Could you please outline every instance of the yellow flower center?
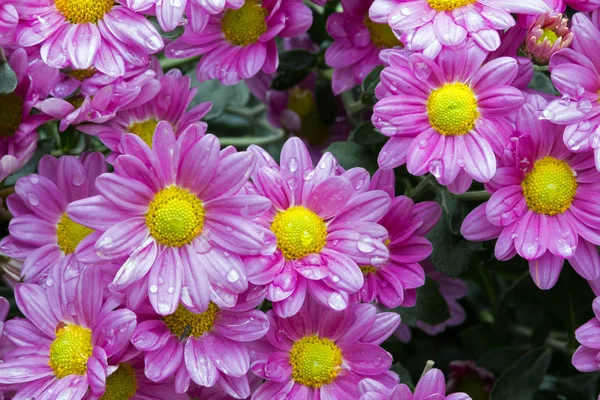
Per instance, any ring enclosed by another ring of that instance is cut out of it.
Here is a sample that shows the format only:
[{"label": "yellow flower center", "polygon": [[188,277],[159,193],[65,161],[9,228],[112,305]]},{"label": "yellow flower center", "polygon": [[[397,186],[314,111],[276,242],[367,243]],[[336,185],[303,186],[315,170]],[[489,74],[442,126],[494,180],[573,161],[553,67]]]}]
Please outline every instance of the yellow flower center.
[{"label": "yellow flower center", "polygon": [[163,317],[163,320],[170,330],[172,334],[182,339],[192,336],[199,338],[205,333],[211,331],[214,326],[219,307],[215,304],[210,302],[207,310],[199,314],[191,312],[183,306],[179,305],[176,311],[172,314]]},{"label": "yellow flower center", "polygon": [[449,83],[431,92],[427,102],[427,110],[431,126],[442,135],[450,136],[464,135],[474,128],[475,123],[479,117],[479,113],[477,109],[477,101],[474,93],[470,87],[460,82]]},{"label": "yellow flower center", "polygon": [[75,70],[71,70],[65,73],[69,76],[79,81],[83,81],[92,77],[96,74],[97,70],[93,67],[91,67],[87,69]]},{"label": "yellow flower center", "polygon": [[288,98],[288,109],[295,112],[297,114],[302,118],[310,114],[313,110],[316,104],[312,91],[303,88],[295,87],[291,89]]},{"label": "yellow flower center", "polygon": [[62,251],[66,254],[70,254],[74,252],[79,243],[89,235],[94,232],[94,230],[77,223],[70,219],[65,212],[57,225],[57,242]]},{"label": "yellow flower center", "polygon": [[180,247],[190,243],[202,232],[204,223],[205,211],[202,201],[187,190],[176,186],[169,186],[156,194],[149,206],[148,212],[146,214],[146,223],[152,236],[160,243],[167,246],[176,247]]},{"label": "yellow flower center", "polygon": [[73,24],[78,24],[95,23],[103,18],[105,14],[109,12],[115,5],[115,0],[55,0],[55,5],[58,10],[67,20]]},{"label": "yellow flower center", "polygon": [[152,118],[145,121],[133,123],[127,128],[129,132],[133,133],[139,137],[151,148],[152,148],[153,137],[155,132],[156,127],[159,121],[153,118]]},{"label": "yellow flower center", "polygon": [[295,206],[276,214],[270,229],[275,233],[277,240],[277,245],[286,259],[298,259],[311,254],[319,253],[326,243],[327,229],[324,221],[314,212],[302,206]]},{"label": "yellow flower center", "polygon": [[438,11],[451,11],[457,8],[459,8],[476,2],[476,0],[427,0],[431,8]]},{"label": "yellow flower center", "polygon": [[138,387],[137,381],[133,367],[127,363],[120,363],[117,370],[107,377],[106,382],[106,389],[104,394],[99,400],[129,400],[135,395]]},{"label": "yellow flower center", "polygon": [[570,206],[575,196],[577,188],[577,183],[574,172],[566,162],[550,156],[548,156],[535,162],[533,169],[527,174],[521,184],[528,208],[536,213],[548,215],[553,215],[565,212]]},{"label": "yellow flower center", "polygon": [[83,104],[85,100],[85,99],[82,95],[78,94],[77,95],[71,96],[65,100],[69,103],[76,109],[80,108]]},{"label": "yellow flower center", "polygon": [[307,139],[311,145],[321,145],[327,140],[329,133],[329,126],[321,119],[313,92],[309,90],[295,87],[289,91],[288,102],[288,109],[295,112],[301,119],[301,127],[299,132],[295,132],[298,136]]},{"label": "yellow flower center", "polygon": [[0,94],[0,137],[12,137],[18,129],[22,121],[23,113],[23,99],[13,92],[8,94]]},{"label": "yellow flower center", "polygon": [[540,44],[545,40],[543,39],[547,39],[550,44],[554,44],[557,40],[559,36],[558,36],[556,32],[550,29],[546,28],[544,28],[542,34],[536,43]]},{"label": "yellow flower center", "polygon": [[237,10],[231,9],[225,12],[222,22],[222,30],[226,39],[231,43],[238,46],[247,46],[257,42],[262,34],[267,31],[266,17],[268,16],[268,10],[262,7],[262,0],[246,0],[243,6]]},{"label": "yellow flower center", "polygon": [[373,44],[378,47],[388,48],[392,48],[398,46],[402,46],[401,41],[397,38],[388,24],[380,24],[374,22],[367,16],[365,19],[365,25],[368,30]]},{"label": "yellow flower center", "polygon": [[49,365],[52,369],[56,377],[60,379],[70,375],[84,375],[87,370],[87,362],[92,353],[92,333],[90,329],[75,325],[63,325],[57,330],[55,339],[50,346]]},{"label": "yellow flower center", "polygon": [[294,343],[290,352],[290,363],[293,369],[292,376],[293,380],[302,385],[317,388],[333,382],[341,370],[342,358],[341,350],[329,338],[320,338],[315,335],[304,337]]},{"label": "yellow flower center", "polygon": [[361,266],[359,267],[360,269],[363,273],[365,275],[373,274],[377,272],[377,269],[374,267],[370,265],[364,265],[366,266]]}]

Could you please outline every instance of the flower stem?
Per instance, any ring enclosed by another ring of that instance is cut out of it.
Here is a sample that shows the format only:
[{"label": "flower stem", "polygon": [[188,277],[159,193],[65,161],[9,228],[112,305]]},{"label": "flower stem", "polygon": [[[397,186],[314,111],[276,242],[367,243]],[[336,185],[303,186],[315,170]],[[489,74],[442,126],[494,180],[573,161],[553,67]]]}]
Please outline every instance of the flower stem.
[{"label": "flower stem", "polygon": [[487,201],[491,197],[490,193],[485,190],[481,190],[483,191],[477,191],[467,192],[463,194],[459,195],[456,195],[457,198],[464,201]]},{"label": "flower stem", "polygon": [[194,62],[200,59],[200,58],[201,57],[198,56],[194,57],[179,59],[161,59],[160,61],[161,67],[165,70],[169,70],[180,66],[189,63]]}]

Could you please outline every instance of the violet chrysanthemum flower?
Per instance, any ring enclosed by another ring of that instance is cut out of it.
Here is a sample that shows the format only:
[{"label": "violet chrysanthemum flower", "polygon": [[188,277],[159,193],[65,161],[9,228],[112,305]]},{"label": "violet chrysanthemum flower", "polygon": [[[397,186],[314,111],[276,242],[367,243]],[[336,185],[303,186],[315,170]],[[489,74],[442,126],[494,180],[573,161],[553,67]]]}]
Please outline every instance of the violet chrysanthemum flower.
[{"label": "violet chrysanthemum flower", "polygon": [[0,249],[4,254],[24,261],[20,274],[24,281],[37,283],[44,279],[53,265],[64,262],[69,263],[73,262],[82,241],[91,234],[92,230],[77,223],[67,216],[66,211],[69,204],[77,200],[83,199],[97,194],[95,183],[96,178],[107,170],[103,154],[95,152],[83,154],[79,158],[72,156],[64,156],[58,159],[47,155],[40,160],[37,173],[19,179],[15,186],[15,193],[7,197],[7,205],[14,218],[9,223],[9,234],[0,243]]},{"label": "violet chrysanthemum flower", "polygon": [[197,66],[197,75],[199,82],[217,78],[225,85],[233,85],[244,79],[251,78],[261,70],[268,74],[276,72],[278,64],[278,55],[275,37],[288,38],[297,36],[307,31],[312,22],[312,11],[299,0],[265,1],[259,0],[248,0],[238,9],[228,9],[217,15],[211,15],[205,28],[199,33],[187,27],[183,35],[167,46],[165,52],[166,56],[172,58],[183,58],[199,55],[203,55]]},{"label": "violet chrysanthemum flower", "polygon": [[400,384],[391,390],[380,383],[370,379],[365,379],[360,382],[358,386],[360,395],[359,400],[450,400],[471,400],[471,397],[465,393],[455,393],[446,395],[446,384],[444,375],[439,369],[432,369],[421,377],[415,388],[414,393],[404,384]]},{"label": "violet chrysanthemum flower", "polygon": [[197,88],[191,88],[191,77],[183,76],[179,70],[175,69],[160,77],[159,86],[161,90],[154,94],[146,97],[147,101],[140,105],[124,107],[117,111],[114,118],[103,123],[93,124],[85,124],[78,127],[81,131],[98,137],[113,153],[111,160],[119,153],[118,146],[122,137],[128,133],[132,133],[140,137],[148,146],[152,146],[153,137],[156,127],[161,120],[169,123],[177,136],[194,123],[206,130],[206,123],[198,121],[210,111],[211,103],[207,102],[199,104],[188,111],[188,107],[197,92]]},{"label": "violet chrysanthemum flower", "polygon": [[250,365],[249,353],[244,344],[263,338],[269,327],[269,321],[264,313],[254,309],[264,299],[264,290],[254,286],[237,300],[235,307],[222,308],[211,302],[206,311],[199,313],[193,312],[180,304],[174,313],[163,317],[148,314],[140,309],[141,318],[145,320],[139,323],[132,337],[132,342],[140,351],[144,352],[146,377],[158,383],[175,375],[177,392],[186,393],[192,380],[197,385],[208,387],[218,387],[226,394],[238,399],[245,399],[251,394],[247,375]]},{"label": "violet chrysanthemum flower", "polygon": [[409,173],[419,176],[431,171],[441,185],[447,185],[453,193],[463,193],[469,188],[472,178],[480,182],[488,182],[496,171],[496,155],[501,155],[508,141],[513,128],[507,118],[523,104],[523,94],[511,85],[518,71],[517,63],[514,58],[502,57],[483,65],[487,53],[471,42],[465,46],[454,48],[444,48],[437,59],[433,61],[421,54],[412,54],[390,49],[385,55],[390,65],[381,72],[381,82],[375,91],[379,102],[374,106],[373,123],[383,134],[392,137],[382,149],[378,160],[381,168],[390,169],[406,163]]},{"label": "violet chrysanthemum flower", "polygon": [[580,345],[573,355],[572,362],[573,366],[578,370],[582,372],[591,372],[600,370],[600,346],[599,342],[600,334],[600,297],[596,297],[592,304],[595,317],[580,327],[575,332],[575,336]]},{"label": "violet chrysanthemum flower", "polygon": [[[430,325],[422,321],[416,321],[416,327],[429,335],[434,336],[444,332],[447,328],[461,325],[466,319],[466,312],[460,304],[458,300],[464,297],[468,294],[468,289],[466,283],[460,279],[454,279],[442,273],[438,272],[430,262],[427,261],[423,263],[423,268],[428,278],[438,283],[440,292],[446,301],[449,311],[450,316],[448,320],[436,325]],[[408,343],[411,339],[412,335],[411,329],[406,324],[401,324],[395,333],[395,336],[404,343]]]},{"label": "violet chrysanthemum flower", "polygon": [[358,399],[358,384],[361,379],[368,377],[377,381],[387,387],[394,387],[398,382],[398,377],[388,370],[392,362],[392,356],[379,346],[391,333],[400,322],[399,316],[394,313],[383,313],[377,314],[374,306],[367,304],[353,304],[341,312],[335,312],[309,300],[295,316],[287,318],[280,318],[270,310],[267,314],[271,323],[265,339],[253,347],[252,371],[267,381],[252,395],[252,400],[270,400],[276,398],[286,398],[298,400],[306,400],[332,398],[339,399]]},{"label": "violet chrysanthemum flower", "polygon": [[41,396],[51,394],[56,398],[81,399],[88,393],[100,397],[104,392],[110,368],[106,360],[127,346],[136,325],[136,315],[127,309],[114,310],[115,303],[103,302],[104,288],[100,270],[91,266],[82,268],[76,276],[63,275],[64,271],[56,269],[55,282],[45,289],[33,284],[19,284],[15,290],[17,305],[27,319],[14,318],[4,324],[4,334],[17,348],[5,355],[4,363],[0,363],[0,385],[19,384],[16,396],[20,398],[46,398]]},{"label": "violet chrysanthemum flower", "polygon": [[381,190],[367,191],[369,175],[366,171],[359,168],[351,170],[339,176],[337,160],[329,153],[324,154],[314,168],[306,147],[299,138],[291,138],[284,144],[281,155],[281,168],[264,149],[251,145],[250,150],[255,153],[258,164],[251,177],[257,192],[271,200],[273,204],[272,209],[261,217],[261,222],[274,233],[277,240],[277,251],[273,254],[246,258],[249,281],[255,284],[269,286],[267,299],[273,302],[274,309],[281,317],[294,315],[299,310],[308,294],[324,305],[336,310],[347,308],[349,294],[357,292],[363,285],[363,274],[357,265],[379,265],[387,259],[388,251],[382,241],[388,236],[386,230],[376,223],[390,207],[390,196]]},{"label": "violet chrysanthemum flower", "polygon": [[373,0],[360,1],[352,0],[342,0],[343,12],[332,14],[327,20],[327,31],[335,40],[327,50],[325,56],[326,63],[334,69],[332,80],[332,84],[334,95],[348,90],[361,83],[364,79],[376,66],[380,65],[379,52],[385,48],[402,47],[402,43],[393,32],[387,23],[383,24],[372,22],[368,16],[368,11]]},{"label": "violet chrysanthemum flower", "polygon": [[113,0],[84,1],[78,0],[40,0],[33,3],[16,2],[14,5],[18,12],[20,20],[16,32],[16,43],[20,46],[27,47],[40,45],[41,56],[48,65],[57,68],[87,69],[92,67],[108,75],[119,76],[125,74],[125,63],[142,66],[148,63],[148,55],[160,51],[164,44],[161,36],[151,23],[142,15],[136,13]]},{"label": "violet chrysanthemum flower", "polygon": [[515,136],[515,151],[509,151],[501,161],[502,166],[486,187],[492,194],[490,200],[476,208],[463,222],[461,233],[470,241],[480,241],[498,238],[495,249],[496,258],[505,261],[518,254],[529,261],[531,275],[536,285],[542,289],[550,289],[556,282],[566,258],[577,272],[587,280],[600,278],[600,260],[596,248],[600,241],[600,228],[596,222],[598,218],[598,208],[594,201],[600,188],[600,175],[595,171],[593,154],[589,152],[576,154],[569,152],[562,142],[562,129],[546,121],[539,121],[540,112],[547,103],[539,96],[533,96],[517,116],[516,124],[520,137]]},{"label": "violet chrysanthemum flower", "polygon": [[[364,285],[357,294],[359,302],[368,303],[376,301],[391,309],[401,306],[409,307],[414,305],[416,300],[416,289],[425,283],[425,273],[419,263],[424,260],[431,254],[432,245],[424,236],[435,226],[441,215],[441,209],[436,202],[423,202],[416,204],[409,198],[405,196],[398,196],[393,199],[388,211],[379,222],[387,231],[388,235],[384,242],[387,246],[389,251],[389,258],[381,266],[363,265],[359,266],[364,273]],[[377,170],[370,184],[370,190],[380,189],[386,191],[393,198],[395,183],[393,170]]]},{"label": "violet chrysanthemum flower", "polygon": [[155,0],[126,0],[128,7],[138,12],[149,12],[156,16],[159,23],[165,31],[172,31],[181,23],[185,12],[189,24],[195,31],[199,31],[203,30],[211,16],[221,13],[226,9],[238,9],[243,6],[245,0],[183,0],[179,2]]},{"label": "violet chrysanthemum flower", "polygon": [[549,7],[541,0],[524,0],[520,1],[508,0],[375,0],[370,9],[369,15],[372,20],[379,23],[388,23],[393,30],[404,33],[403,40],[406,48],[410,50],[423,51],[427,56],[435,58],[443,47],[453,47],[463,44],[468,38],[472,38],[481,48],[487,51],[492,51],[498,48],[500,44],[499,30],[503,31],[514,25],[515,21],[510,14],[540,14],[548,11]]},{"label": "violet chrysanthemum flower", "polygon": [[[82,84],[78,89],[74,80],[64,80],[58,83],[52,92],[56,96],[64,89],[73,89],[73,92],[63,92],[63,99],[59,96],[47,99],[37,104],[35,107],[61,121],[58,128],[63,132],[71,125],[77,125],[90,122],[100,124],[112,120],[120,110],[136,109],[154,98],[160,90],[161,86],[160,82],[157,78],[157,71],[151,69],[138,67],[133,75],[121,77],[114,82],[100,87]],[[92,69],[72,71],[65,73],[77,76],[85,82],[87,74],[93,74],[90,79],[98,73]],[[160,66],[156,63],[158,73],[162,74]],[[100,74],[108,78],[106,74]]]},{"label": "violet chrysanthemum flower", "polygon": [[129,133],[122,138],[119,149],[121,154],[114,163],[115,172],[101,175],[95,182],[99,195],[69,205],[68,214],[74,220],[97,231],[91,239],[96,241],[94,249],[99,258],[111,260],[125,260],[113,283],[116,290],[128,289],[126,298],[131,309],[135,309],[147,295],[156,311],[163,316],[176,312],[183,292],[191,304],[185,304],[200,312],[206,310],[211,299],[221,306],[234,306],[237,295],[247,290],[246,270],[239,255],[270,254],[276,246],[272,232],[251,221],[271,207],[269,200],[260,196],[236,196],[247,180],[255,160],[251,153],[225,150],[221,153],[218,139],[212,135],[205,135],[201,127],[192,124],[177,139],[168,121],[157,124],[151,148],[138,136]]},{"label": "violet chrysanthemum flower", "polygon": [[566,125],[564,136],[564,142],[571,151],[582,152],[594,149],[596,161],[596,166],[600,171],[600,142],[597,138],[597,129],[600,125],[600,106],[598,102],[600,89],[600,57],[595,50],[600,43],[600,30],[597,22],[600,12],[596,11],[592,19],[584,13],[577,13],[572,19],[573,24],[571,29],[574,34],[574,39],[571,45],[571,49],[566,49],[554,55],[551,60],[550,67],[552,82],[563,97],[552,102],[543,113],[543,117],[559,125]]},{"label": "violet chrysanthemum flower", "polygon": [[18,12],[13,4],[12,0],[0,0],[0,45],[7,46],[13,46],[15,42],[15,38],[14,36],[18,21]]},{"label": "violet chrysanthemum flower", "polygon": [[0,93],[0,181],[4,180],[7,176],[17,171],[31,158],[36,149],[38,136],[36,130],[41,125],[50,120],[50,117],[44,114],[31,114],[32,109],[39,96],[34,92],[34,84],[27,72],[28,64],[28,57],[24,49],[18,49],[12,53],[8,61],[10,66],[16,74],[18,83],[15,91],[8,93]]}]

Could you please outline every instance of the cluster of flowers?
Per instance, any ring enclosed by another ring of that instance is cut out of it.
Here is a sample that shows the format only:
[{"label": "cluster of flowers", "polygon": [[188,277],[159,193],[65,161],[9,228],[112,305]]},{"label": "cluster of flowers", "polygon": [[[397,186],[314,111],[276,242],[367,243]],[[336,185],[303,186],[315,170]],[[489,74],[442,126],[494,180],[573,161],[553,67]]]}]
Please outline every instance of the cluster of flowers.
[{"label": "cluster of flowers", "polygon": [[[430,174],[453,193],[465,193],[475,179],[493,195],[466,218],[461,231],[469,241],[497,239],[496,258],[504,261],[518,255],[528,260],[533,280],[543,290],[555,285],[565,259],[594,287],[600,287],[600,209],[593,201],[600,192],[600,58],[594,51],[600,46],[600,0],[341,0],[343,11],[329,16],[326,29],[334,40],[324,58],[333,71],[333,92],[338,95],[360,83],[376,65],[384,65],[371,122],[389,139],[379,155],[380,169],[372,177],[362,168],[344,170],[329,152],[314,162],[303,140],[292,138],[284,144],[279,163],[257,145],[242,152],[221,145],[200,120],[211,110],[208,102],[188,109],[196,91],[178,69],[163,73],[154,54],[162,51],[169,58],[201,57],[197,69],[198,80],[218,79],[227,86],[245,80],[269,106],[269,121],[294,132],[314,113],[314,79],[278,97],[267,86],[279,63],[276,38],[295,39],[311,27],[313,11],[300,0],[67,0],[0,1],[0,46],[18,81],[16,91],[0,95],[0,180],[15,172],[34,155],[38,126],[56,119],[62,132],[71,126],[102,141],[112,153],[41,158],[36,173],[19,179],[6,202],[13,217],[0,252],[22,263],[14,295],[24,317],[0,323],[0,390],[17,399],[230,399],[470,399],[465,393],[446,394],[444,376],[436,369],[422,376],[413,394],[390,369],[393,357],[379,346],[391,335],[411,339],[398,314],[377,309],[414,306],[417,288],[425,284],[423,262],[433,250],[425,237],[442,215],[438,204],[395,195],[394,168],[404,164],[412,175]],[[576,331],[581,346],[572,362],[582,371],[600,370],[600,303],[593,303],[598,317]],[[548,66],[559,97],[527,89],[534,71],[535,64]],[[465,318],[457,300],[467,288],[446,281],[452,326]],[[183,25],[183,35],[166,43],[147,16],[154,17],[165,32]],[[563,15],[567,5],[580,10],[569,22]],[[434,335],[446,326],[419,326]],[[448,278],[433,271],[429,275],[443,285]],[[0,299],[0,317],[6,317],[7,302]]]}]

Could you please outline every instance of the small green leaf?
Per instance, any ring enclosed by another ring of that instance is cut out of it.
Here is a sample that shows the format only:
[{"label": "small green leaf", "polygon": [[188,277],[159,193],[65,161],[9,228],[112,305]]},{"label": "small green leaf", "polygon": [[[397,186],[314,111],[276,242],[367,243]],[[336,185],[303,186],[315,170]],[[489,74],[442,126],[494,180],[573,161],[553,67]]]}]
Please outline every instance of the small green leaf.
[{"label": "small green leaf", "polygon": [[427,279],[424,286],[417,288],[417,302],[415,306],[409,308],[399,307],[394,310],[399,313],[402,319],[402,323],[411,326],[415,326],[418,320],[430,325],[436,325],[444,322],[451,318],[447,302],[440,292],[438,283],[430,279]]},{"label": "small green leaf", "polygon": [[371,121],[365,121],[356,127],[356,128],[350,135],[350,139],[359,144],[365,146],[380,145],[386,141],[386,137],[374,128]]},{"label": "small green leaf", "polygon": [[46,138],[38,141],[37,148],[34,154],[30,160],[19,170],[13,174],[7,177],[4,182],[4,186],[13,186],[19,178],[23,177],[36,172],[38,164],[41,159],[44,155],[49,154],[52,150],[54,146],[55,142],[53,138]]},{"label": "small green leaf", "polygon": [[192,101],[190,106],[192,107],[204,102],[208,101],[212,102],[212,109],[204,119],[208,121],[213,120],[220,116],[228,108],[241,108],[247,104],[250,98],[250,93],[248,88],[243,81],[233,86],[227,86],[223,85],[217,80],[212,80],[200,83],[197,80],[194,70],[188,75],[192,80],[192,86],[198,87],[198,93]]},{"label": "small green leaf", "polygon": [[546,73],[539,71],[535,71],[531,81],[528,86],[530,88],[542,92],[554,95],[558,95],[559,94],[555,88],[550,78]]},{"label": "small green leaf", "polygon": [[315,66],[317,59],[317,55],[306,50],[300,49],[293,50],[282,52],[279,56],[279,65],[278,69],[281,71],[285,70],[288,71],[304,71],[309,69]]},{"label": "small green leaf", "polygon": [[380,75],[384,68],[383,66],[378,66],[372,70],[363,81],[362,88],[365,93],[369,95],[374,95],[375,89],[378,84],[379,84],[380,80]]},{"label": "small green leaf", "polygon": [[551,361],[552,357],[552,350],[542,348],[533,351],[522,357],[505,372],[496,382],[493,388],[490,396],[490,400],[528,400],[532,399],[542,383]]},{"label": "small green leaf", "polygon": [[356,167],[360,167],[364,168],[371,173],[373,173],[378,169],[377,156],[370,148],[362,146],[352,141],[348,141],[344,142],[336,142],[331,144],[326,151],[331,152],[339,161],[343,168],[348,169]]},{"label": "small green leaf", "polygon": [[184,27],[180,25],[181,26],[177,26],[174,30],[168,32],[163,30],[158,21],[156,17],[152,16],[149,16],[148,19],[150,21],[161,36],[168,39],[173,40],[183,35],[184,31]]},{"label": "small green leaf", "polygon": [[308,75],[308,71],[298,71],[282,70],[277,73],[271,84],[271,88],[275,90],[284,91],[292,88],[300,83]]},{"label": "small green leaf", "polygon": [[0,63],[0,93],[11,93],[16,89],[18,82],[17,76],[8,63],[9,62]]}]

